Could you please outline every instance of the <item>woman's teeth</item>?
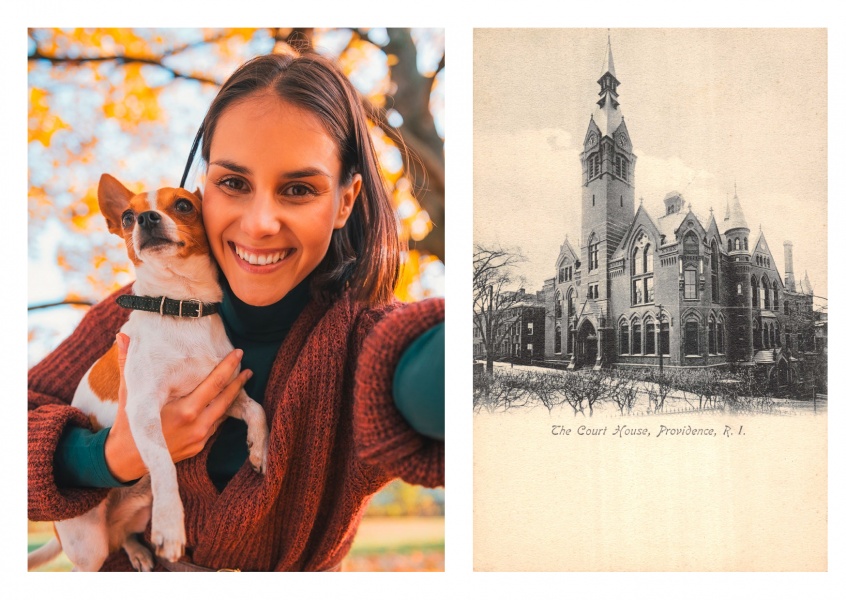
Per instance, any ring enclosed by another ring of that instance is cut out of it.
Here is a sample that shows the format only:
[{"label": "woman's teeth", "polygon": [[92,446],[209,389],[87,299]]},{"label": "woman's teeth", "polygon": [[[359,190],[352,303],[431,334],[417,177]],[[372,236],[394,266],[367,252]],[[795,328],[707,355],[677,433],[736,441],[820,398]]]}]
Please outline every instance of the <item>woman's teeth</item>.
[{"label": "woman's teeth", "polygon": [[248,252],[235,245],[234,247],[237,255],[243,260],[252,265],[256,265],[261,266],[271,264],[278,262],[289,254],[290,250],[281,251],[274,254],[258,255]]}]

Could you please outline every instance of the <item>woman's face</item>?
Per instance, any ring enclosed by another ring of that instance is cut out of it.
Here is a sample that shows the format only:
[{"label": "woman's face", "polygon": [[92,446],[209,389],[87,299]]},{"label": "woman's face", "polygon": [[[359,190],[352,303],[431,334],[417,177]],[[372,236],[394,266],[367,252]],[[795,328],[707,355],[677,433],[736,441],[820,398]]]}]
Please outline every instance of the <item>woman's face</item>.
[{"label": "woman's face", "polygon": [[248,97],[230,106],[220,115],[211,141],[207,179],[203,196],[203,216],[212,251],[232,290],[239,299],[250,305],[265,306],[281,299],[315,269],[327,252],[333,230],[343,227],[349,216],[361,185],[361,177],[357,173],[347,185],[341,185],[341,164],[336,144],[313,113],[267,94]]}]

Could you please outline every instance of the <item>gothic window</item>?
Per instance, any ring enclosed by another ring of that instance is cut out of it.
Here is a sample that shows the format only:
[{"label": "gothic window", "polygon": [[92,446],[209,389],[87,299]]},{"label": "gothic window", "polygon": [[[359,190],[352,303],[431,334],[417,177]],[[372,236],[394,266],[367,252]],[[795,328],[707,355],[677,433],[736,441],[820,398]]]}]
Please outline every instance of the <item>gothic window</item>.
[{"label": "gothic window", "polygon": [[780,330],[779,325],[776,321],[774,328],[774,343],[776,347],[781,347]]},{"label": "gothic window", "polygon": [[758,283],[755,277],[752,275],[751,282],[752,304],[752,308],[758,308],[759,304],[759,292]]},{"label": "gothic window", "polygon": [[762,290],[761,294],[763,297],[764,309],[769,310],[772,308],[771,303],[770,289],[769,282],[766,276],[763,276],[761,282],[761,286]]},{"label": "gothic window", "polygon": [[777,284],[774,280],[772,285],[773,303],[773,310],[778,311],[779,309],[779,303],[778,288]]},{"label": "gothic window", "polygon": [[659,343],[659,352],[663,355],[669,355],[670,351],[669,334],[669,324],[666,320],[666,317],[663,317],[660,324]]},{"label": "gothic window", "polygon": [[591,179],[600,174],[600,156],[599,151],[590,155],[588,159],[589,179]]},{"label": "gothic window", "polygon": [[693,232],[689,232],[689,233],[685,235],[683,242],[683,253],[686,255],[695,255],[699,253],[698,239]]},{"label": "gothic window", "polygon": [[719,302],[719,285],[718,281],[719,277],[719,250],[715,239],[713,240],[711,246],[711,292],[712,302]]},{"label": "gothic window", "polygon": [[713,355],[717,354],[717,333],[716,322],[713,315],[709,317],[708,326],[708,340],[709,354]]},{"label": "gothic window", "polygon": [[698,297],[697,290],[697,270],[691,267],[684,270],[684,299],[695,299]]},{"label": "gothic window", "polygon": [[644,323],[644,354],[653,355],[656,353],[655,348],[656,344],[655,333],[655,326],[654,321],[650,318],[648,316]]},{"label": "gothic window", "polygon": [[725,326],[721,318],[718,324],[717,349],[718,354],[725,354]]},{"label": "gothic window", "polygon": [[755,351],[760,350],[762,346],[761,337],[761,328],[759,324],[759,319],[756,318],[753,322],[753,347]]},{"label": "gothic window", "polygon": [[790,311],[789,302],[785,301],[784,304],[784,313],[787,317],[790,313]]},{"label": "gothic window", "polygon": [[625,355],[629,354],[629,326],[627,322],[623,321],[620,326],[619,341],[620,354]]},{"label": "gothic window", "polygon": [[555,318],[561,318],[562,314],[561,300],[561,296],[560,291],[556,293],[555,300],[554,305],[555,303]]},{"label": "gothic window", "polygon": [[627,181],[628,179],[628,169],[627,160],[623,157],[617,154],[615,164],[615,175]]},{"label": "gothic window", "polygon": [[596,241],[594,237],[592,237],[588,247],[588,251],[589,265],[588,270],[592,271],[598,268],[598,241]]},{"label": "gothic window", "polygon": [[557,355],[561,353],[561,340],[562,342],[561,336],[562,330],[560,325],[557,325],[555,330],[554,351]]},{"label": "gothic window", "polygon": [[642,354],[641,324],[636,318],[632,323],[631,354]]},{"label": "gothic window", "polygon": [[743,240],[743,248],[744,250],[748,250],[748,238],[744,237]]},{"label": "gothic window", "polygon": [[558,283],[560,283],[564,281],[564,268],[562,267],[563,268],[559,268],[558,279]]},{"label": "gothic window", "polygon": [[692,319],[685,322],[685,342],[684,340],[685,348],[685,355],[692,356],[699,355],[699,323],[695,320]]},{"label": "gothic window", "polygon": [[653,270],[653,254],[652,245],[649,239],[645,234],[641,233],[636,241],[632,252],[631,269],[633,278],[632,281],[632,305],[654,302],[653,294],[654,294],[651,274]]},{"label": "gothic window", "polygon": [[575,309],[574,292],[572,288],[568,291],[567,300],[567,307],[568,305],[567,313],[568,319],[573,317],[575,314]]}]

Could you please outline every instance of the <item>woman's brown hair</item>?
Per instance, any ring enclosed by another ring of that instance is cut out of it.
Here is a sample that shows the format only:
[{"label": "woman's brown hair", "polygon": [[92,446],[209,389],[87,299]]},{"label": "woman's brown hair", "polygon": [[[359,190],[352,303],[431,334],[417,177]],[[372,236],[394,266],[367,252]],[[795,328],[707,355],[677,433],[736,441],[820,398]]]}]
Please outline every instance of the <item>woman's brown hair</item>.
[{"label": "woman's brown hair", "polygon": [[227,80],[211,104],[202,125],[202,158],[208,164],[212,139],[220,116],[232,104],[254,94],[272,92],[279,98],[312,112],[319,118],[339,149],[341,165],[341,185],[347,185],[357,172],[362,178],[361,189],[350,216],[343,228],[334,230],[326,256],[311,275],[311,292],[318,299],[329,300],[339,294],[349,285],[355,298],[370,305],[381,305],[390,301],[399,275],[400,245],[397,232],[397,221],[381,173],[369,132],[361,98],[350,82],[332,61],[313,52],[301,55],[273,54],[259,56],[243,64]]}]

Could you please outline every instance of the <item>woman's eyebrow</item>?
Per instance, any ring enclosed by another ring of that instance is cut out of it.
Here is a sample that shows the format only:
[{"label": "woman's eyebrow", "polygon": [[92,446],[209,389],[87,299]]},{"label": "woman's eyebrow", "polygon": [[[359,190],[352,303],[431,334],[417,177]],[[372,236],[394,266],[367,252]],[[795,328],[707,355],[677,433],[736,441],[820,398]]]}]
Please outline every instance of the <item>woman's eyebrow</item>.
[{"label": "woman's eyebrow", "polygon": [[283,177],[292,179],[299,178],[305,178],[315,176],[323,176],[331,179],[331,175],[316,167],[309,167],[284,173]]},{"label": "woman's eyebrow", "polygon": [[227,160],[217,160],[210,162],[210,165],[216,165],[235,172],[241,174],[248,175],[252,173],[249,168]]}]

